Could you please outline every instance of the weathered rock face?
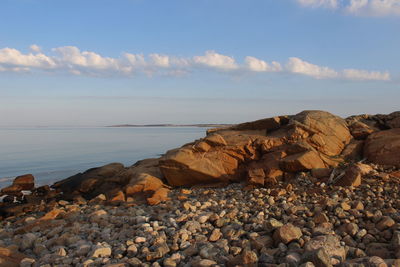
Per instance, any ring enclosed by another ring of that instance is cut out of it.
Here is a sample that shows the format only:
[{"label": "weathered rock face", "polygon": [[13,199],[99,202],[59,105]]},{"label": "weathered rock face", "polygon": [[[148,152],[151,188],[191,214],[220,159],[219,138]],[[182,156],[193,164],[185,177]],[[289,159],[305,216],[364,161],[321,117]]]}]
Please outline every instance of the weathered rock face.
[{"label": "weathered rock face", "polygon": [[364,148],[364,156],[370,161],[378,164],[387,165],[391,165],[395,166],[400,167],[400,128],[395,128],[388,130],[382,131],[371,134],[366,141]]},{"label": "weathered rock face", "polygon": [[32,190],[34,187],[34,176],[31,174],[27,174],[25,175],[19,176],[14,179],[13,183],[14,185],[18,185],[24,190]]},{"label": "weathered rock face", "polygon": [[371,115],[365,114],[352,116],[346,119],[347,124],[352,134],[355,139],[364,139],[372,133],[380,131],[389,129],[400,128],[400,112],[398,111],[386,115],[384,114]]},{"label": "weathered rock face", "polygon": [[158,166],[159,159],[147,159],[138,162],[130,167],[126,168],[121,163],[113,163],[97,168],[90,169],[82,173],[73,176],[54,184],[53,187],[71,198],[75,195],[81,195],[88,199],[91,199],[101,194],[105,194],[108,201],[114,203],[125,201],[128,196],[139,201],[147,200],[150,204],[157,204],[168,199],[168,188],[164,183],[163,176]]},{"label": "weathered rock face", "polygon": [[34,189],[34,179],[33,175],[29,174],[24,175],[20,176],[19,176],[15,178],[11,186],[6,187],[1,190],[1,193],[8,194],[13,194],[11,195],[19,194],[21,191],[26,190],[30,190]]},{"label": "weathered rock face", "polygon": [[339,155],[352,138],[344,120],[327,112],[321,111],[304,111],[294,116],[287,116],[277,117],[241,124],[226,128],[209,130],[207,137],[168,152],[160,162],[160,168],[169,184],[173,186],[178,186],[243,180],[247,177],[251,183],[260,184],[275,182],[281,178],[285,172],[307,171],[316,168],[323,168],[338,165],[338,160],[334,158]]},{"label": "weathered rock face", "polygon": [[[295,115],[293,119],[295,127],[299,127],[304,129],[308,133],[309,137],[307,142],[320,152],[328,156],[335,156],[340,154],[346,145],[351,140],[351,135],[345,121],[339,117],[324,111],[304,111],[296,115]],[[295,122],[301,123],[299,125]]]},{"label": "weathered rock face", "polygon": [[[281,180],[287,181],[306,176],[309,182],[334,184],[344,186],[360,186],[364,175],[370,175],[357,165],[351,165],[345,170],[341,165],[338,169],[339,162],[346,166],[350,162],[360,161],[364,156],[371,162],[400,167],[400,111],[387,115],[363,115],[350,117],[345,120],[341,118],[324,111],[304,111],[292,116],[281,116],[244,123],[228,127],[208,130],[206,137],[170,151],[160,158],[142,160],[128,168],[117,162],[85,171],[54,184],[52,190],[47,186],[34,189],[34,178],[30,175],[18,176],[12,185],[2,190],[0,196],[5,196],[0,204],[0,216],[10,216],[39,207],[42,201],[47,202],[62,199],[71,200],[81,198],[91,199],[90,203],[106,203],[118,205],[122,202],[146,202],[152,206],[169,199],[171,186],[208,185],[212,183],[223,184],[234,181],[247,181],[252,186],[274,186]],[[32,194],[24,196],[22,190],[32,190]]]},{"label": "weathered rock face", "polygon": [[[162,161],[160,167],[169,184],[173,186],[190,185],[201,183],[210,183],[229,180],[229,176],[234,174],[239,165],[239,160],[228,152],[235,153],[225,146],[222,146],[225,148],[214,147],[205,152],[196,150],[196,146],[188,145],[180,149],[171,151],[166,154],[166,159]],[[238,152],[237,157],[243,157]],[[222,139],[222,137],[218,135],[218,139]],[[216,137],[214,135],[210,137]]]},{"label": "weathered rock face", "polygon": [[80,173],[61,181],[54,184],[52,187],[63,192],[66,194],[80,194],[87,198],[92,198],[104,192],[109,191],[115,188],[118,183],[122,181],[122,176],[116,176],[124,170],[124,166],[119,163],[112,163],[102,167],[89,169],[83,173]]}]

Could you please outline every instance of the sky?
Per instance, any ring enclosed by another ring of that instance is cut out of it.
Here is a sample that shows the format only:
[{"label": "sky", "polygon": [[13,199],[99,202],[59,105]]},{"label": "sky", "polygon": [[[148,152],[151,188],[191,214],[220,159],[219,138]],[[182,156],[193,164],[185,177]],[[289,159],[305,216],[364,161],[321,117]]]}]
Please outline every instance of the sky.
[{"label": "sky", "polygon": [[187,123],[235,123],[284,114],[294,114],[306,109],[320,109],[329,111],[343,117],[354,114],[389,113],[400,109],[400,0],[167,0],[2,0],[0,4],[0,127],[51,126],[99,126],[116,124]]}]

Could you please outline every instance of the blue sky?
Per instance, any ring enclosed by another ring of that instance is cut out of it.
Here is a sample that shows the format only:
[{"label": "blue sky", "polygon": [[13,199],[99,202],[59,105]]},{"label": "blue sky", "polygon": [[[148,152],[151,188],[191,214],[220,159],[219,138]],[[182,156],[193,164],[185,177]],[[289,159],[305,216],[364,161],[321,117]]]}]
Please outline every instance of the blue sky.
[{"label": "blue sky", "polygon": [[35,126],[39,125],[58,126],[103,125],[123,123],[166,123],[239,122],[280,114],[293,114],[305,109],[324,109],[342,116],[359,113],[387,113],[399,109],[400,85],[400,0],[256,0],[252,1],[226,0],[183,0],[179,1],[121,0],[107,1],[3,0],[0,6],[0,126]]}]

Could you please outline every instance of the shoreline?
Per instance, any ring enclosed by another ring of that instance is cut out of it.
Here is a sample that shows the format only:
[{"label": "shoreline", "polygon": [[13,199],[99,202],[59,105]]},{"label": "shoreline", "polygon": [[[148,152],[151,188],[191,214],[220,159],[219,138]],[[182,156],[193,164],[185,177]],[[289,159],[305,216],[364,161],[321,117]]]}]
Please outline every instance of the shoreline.
[{"label": "shoreline", "polygon": [[323,111],[304,111],[295,115],[274,117],[207,131],[207,136],[166,152],[160,157],[141,160],[128,167],[118,163],[112,163],[77,174],[48,186],[36,187],[32,174],[17,177],[11,186],[2,189],[2,194],[7,196],[0,205],[0,260],[36,267],[45,264],[68,266],[103,266],[114,267],[143,266],[149,267],[166,266],[170,267],[265,266],[271,267],[290,266],[400,266],[400,158],[396,157],[400,152],[400,112],[384,115],[368,115],[354,116],[344,119]]}]

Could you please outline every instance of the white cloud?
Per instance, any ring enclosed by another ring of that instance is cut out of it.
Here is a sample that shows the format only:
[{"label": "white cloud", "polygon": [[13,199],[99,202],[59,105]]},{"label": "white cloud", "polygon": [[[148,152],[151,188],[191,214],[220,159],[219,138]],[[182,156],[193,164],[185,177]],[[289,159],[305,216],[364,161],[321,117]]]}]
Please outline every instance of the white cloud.
[{"label": "white cloud", "polygon": [[247,68],[252,71],[261,72],[266,72],[281,71],[282,69],[280,63],[274,61],[270,64],[267,63],[267,62],[254,57],[248,56],[245,59],[245,63]]},{"label": "white cloud", "polygon": [[34,67],[38,68],[47,69],[54,68],[56,65],[55,61],[51,58],[41,53],[33,54],[31,53],[27,54],[23,54],[18,50],[11,48],[4,48],[0,50],[0,65],[4,68],[25,68]]},{"label": "white cloud", "polygon": [[304,6],[317,7],[335,8],[339,7],[338,6],[338,0],[297,0],[300,4]]},{"label": "white cloud", "polygon": [[400,15],[400,0],[350,0],[346,10],[350,13],[358,15],[377,16]]},{"label": "white cloud", "polygon": [[254,72],[258,73],[277,72],[284,72],[305,75],[317,79],[373,80],[378,81],[390,81],[390,72],[371,71],[355,69],[335,70],[325,66],[321,66],[308,62],[296,57],[289,58],[288,62],[283,68],[280,63],[274,61],[270,63],[258,58],[250,56],[245,57],[243,63],[237,63],[234,58],[211,51],[207,51],[204,55],[189,58],[158,54],[150,54],[147,58],[141,54],[124,53],[119,57],[115,58],[111,57],[106,57],[94,52],[88,51],[82,51],[78,48],[73,46],[65,46],[52,49],[53,53],[45,54],[39,51],[35,45],[30,50],[36,50],[36,53],[23,53],[18,50],[11,48],[6,48],[0,49],[0,72],[32,72],[49,71],[62,73],[68,72],[74,75],[101,76],[132,76],[141,73],[150,76],[158,75],[181,76],[194,72],[200,67],[206,66],[209,67],[209,71],[222,70],[226,72],[235,71],[234,73],[243,72],[243,73]]},{"label": "white cloud", "polygon": [[219,54],[214,51],[206,51],[205,55],[203,56],[194,56],[193,59],[194,63],[218,69],[227,70],[237,69],[239,67],[236,63],[234,58],[220,54]]},{"label": "white cloud", "polygon": [[312,7],[316,8],[319,7],[337,9],[346,13],[355,15],[364,16],[381,16],[400,15],[400,0],[340,0],[295,0],[301,5],[307,7]]},{"label": "white cloud", "polygon": [[89,69],[104,69],[102,70],[112,69],[119,70],[119,63],[117,59],[107,57],[103,57],[97,53],[86,51],[81,52],[77,47],[71,46],[64,46],[66,47],[61,47],[53,49],[54,51],[58,53],[61,57],[60,63],[66,64],[70,67],[77,66]]},{"label": "white cloud", "polygon": [[41,52],[41,48],[37,45],[34,44],[30,46],[30,50],[35,53],[40,53]]},{"label": "white cloud", "polygon": [[155,66],[162,67],[169,67],[170,65],[170,60],[169,56],[165,55],[155,54],[150,54],[149,56],[152,61],[152,62]]},{"label": "white cloud", "polygon": [[302,59],[295,57],[291,57],[288,62],[286,66],[287,70],[292,73],[301,74],[313,77],[317,79],[331,78],[335,78],[338,77],[338,72],[328,67],[324,67],[313,64],[302,60]]},{"label": "white cloud", "polygon": [[373,80],[384,81],[388,81],[391,79],[390,74],[389,72],[370,71],[353,69],[346,69],[342,71],[342,73],[343,77],[350,80]]},{"label": "white cloud", "polygon": [[145,65],[145,60],[143,55],[141,54],[136,54],[124,53],[123,55],[124,57],[129,63],[130,64],[134,66],[141,66]]}]

